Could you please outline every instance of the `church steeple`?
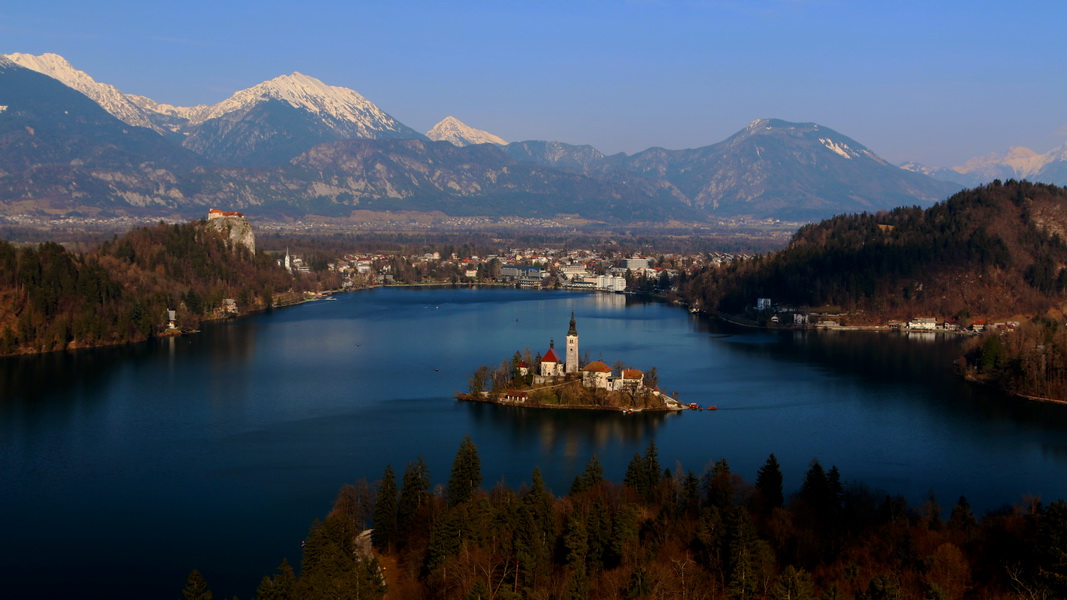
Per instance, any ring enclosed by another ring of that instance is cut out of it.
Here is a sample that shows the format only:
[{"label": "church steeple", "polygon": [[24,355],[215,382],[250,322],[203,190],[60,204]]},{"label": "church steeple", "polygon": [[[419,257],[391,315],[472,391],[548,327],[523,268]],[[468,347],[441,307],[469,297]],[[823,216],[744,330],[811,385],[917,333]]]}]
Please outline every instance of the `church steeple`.
[{"label": "church steeple", "polygon": [[576,328],[576,323],[573,309],[566,339],[566,352],[565,373],[577,373],[579,370],[578,347],[578,334]]}]

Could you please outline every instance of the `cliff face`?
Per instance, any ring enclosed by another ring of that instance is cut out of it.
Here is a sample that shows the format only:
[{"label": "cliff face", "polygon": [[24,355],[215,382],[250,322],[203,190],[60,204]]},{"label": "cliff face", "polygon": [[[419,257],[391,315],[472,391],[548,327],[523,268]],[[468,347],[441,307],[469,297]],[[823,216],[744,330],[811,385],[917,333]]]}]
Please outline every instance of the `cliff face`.
[{"label": "cliff face", "polygon": [[255,243],[255,236],[252,228],[247,219],[242,216],[217,216],[207,220],[206,225],[209,230],[213,230],[221,232],[228,240],[231,248],[236,248],[238,245],[246,247],[253,256],[256,252]]}]

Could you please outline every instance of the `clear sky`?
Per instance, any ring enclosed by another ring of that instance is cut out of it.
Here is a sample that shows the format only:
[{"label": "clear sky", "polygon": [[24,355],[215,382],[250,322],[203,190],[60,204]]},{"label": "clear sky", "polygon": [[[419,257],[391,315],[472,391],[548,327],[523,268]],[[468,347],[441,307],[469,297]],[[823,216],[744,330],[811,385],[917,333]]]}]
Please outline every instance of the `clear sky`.
[{"label": "clear sky", "polygon": [[172,105],[211,104],[264,80],[295,71],[356,90],[403,123],[424,132],[447,114],[509,140],[542,139],[591,144],[606,153],[639,151],[648,147],[691,148],[719,142],[755,119],[766,117],[821,124],[855,139],[891,161],[917,160],[935,166],[955,166],[970,158],[1022,145],[1043,153],[1067,140],[1067,1],[1051,0],[989,2],[981,0],[690,0],[480,0],[262,1],[227,0],[167,2],[34,0],[0,4],[0,52],[58,53],[99,81]]}]

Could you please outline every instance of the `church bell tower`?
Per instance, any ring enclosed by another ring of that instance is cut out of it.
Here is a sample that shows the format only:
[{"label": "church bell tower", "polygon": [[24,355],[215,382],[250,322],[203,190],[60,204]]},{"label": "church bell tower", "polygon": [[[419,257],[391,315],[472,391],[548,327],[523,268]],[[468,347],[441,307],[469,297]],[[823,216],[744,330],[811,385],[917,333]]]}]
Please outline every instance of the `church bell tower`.
[{"label": "church bell tower", "polygon": [[574,314],[572,309],[569,329],[566,338],[566,347],[565,372],[569,374],[578,372],[579,363],[578,354],[578,336]]}]

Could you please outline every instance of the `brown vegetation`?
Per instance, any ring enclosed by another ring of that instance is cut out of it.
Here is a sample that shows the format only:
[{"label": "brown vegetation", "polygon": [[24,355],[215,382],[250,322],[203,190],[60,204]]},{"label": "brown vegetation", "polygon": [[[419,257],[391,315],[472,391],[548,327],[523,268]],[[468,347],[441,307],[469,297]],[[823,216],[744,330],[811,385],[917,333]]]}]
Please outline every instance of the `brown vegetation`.
[{"label": "brown vegetation", "polygon": [[[817,598],[896,599],[953,599],[1062,598],[1067,592],[1067,504],[1061,500],[1046,506],[1035,500],[976,519],[963,497],[953,505],[946,521],[934,497],[920,507],[909,506],[902,498],[844,482],[835,467],[827,470],[813,460],[800,489],[784,497],[777,460],[772,454],[751,485],[732,472],[724,459],[709,466],[702,475],[661,469],[654,444],[631,461],[623,485],[607,482],[594,456],[567,495],[554,498],[535,469],[530,485],[515,490],[500,484],[488,491],[468,487],[482,481],[476,452],[468,437],[457,454],[446,491],[431,494],[428,474],[421,462],[409,463],[399,493],[388,467],[371,510],[368,484],[345,487],[324,527],[356,532],[373,518],[375,550],[388,566],[388,599],[644,598],[813,600]],[[304,562],[324,560],[305,551]],[[346,578],[355,567],[338,570]]]},{"label": "brown vegetation", "polygon": [[185,224],[142,227],[103,243],[97,251],[76,254],[53,242],[18,248],[0,241],[0,354],[46,351],[140,341],[162,332],[167,324],[168,310],[175,310],[180,328],[195,329],[202,320],[230,316],[224,308],[224,299],[233,299],[241,313],[272,307],[275,297],[290,292],[294,279],[267,256],[251,256],[243,246],[231,246],[219,233],[206,230],[199,221]]}]

